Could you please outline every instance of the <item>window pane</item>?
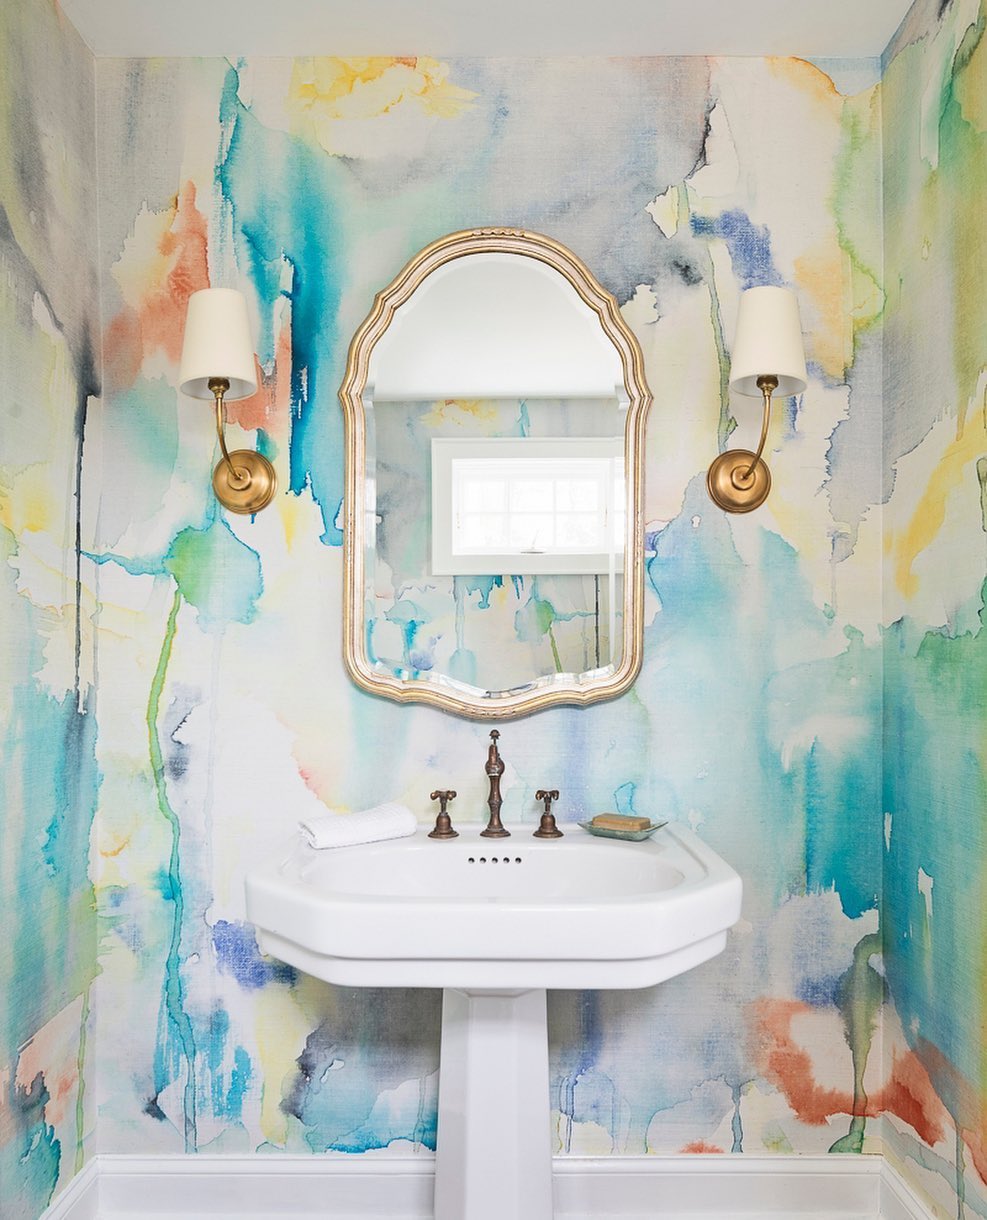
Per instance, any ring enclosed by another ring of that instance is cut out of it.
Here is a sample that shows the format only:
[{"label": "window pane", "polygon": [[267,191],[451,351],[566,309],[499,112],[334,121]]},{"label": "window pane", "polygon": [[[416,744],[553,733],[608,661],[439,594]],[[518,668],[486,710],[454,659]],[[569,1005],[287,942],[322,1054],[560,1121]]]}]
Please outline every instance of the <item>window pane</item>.
[{"label": "window pane", "polygon": [[457,516],[455,535],[451,546],[455,553],[466,554],[476,551],[505,550],[509,546],[506,527],[507,518],[499,514],[461,514]]},{"label": "window pane", "polygon": [[554,519],[551,514],[524,513],[512,515],[509,520],[509,546],[511,550],[528,551],[545,551],[551,549],[554,543],[553,530]]},{"label": "window pane", "polygon": [[551,512],[553,505],[553,488],[551,478],[517,478],[511,481],[510,490],[510,505],[512,512]]},{"label": "window pane", "polygon": [[560,512],[581,511],[596,511],[600,505],[601,489],[599,480],[587,478],[562,478],[556,481],[556,506]]},{"label": "window pane", "polygon": [[506,505],[506,483],[501,479],[478,476],[465,471],[457,472],[457,481],[460,508],[468,512],[493,512],[502,511]]},{"label": "window pane", "polygon": [[570,549],[592,550],[603,549],[604,543],[601,517],[596,514],[567,514],[556,518],[556,544],[560,547]]}]

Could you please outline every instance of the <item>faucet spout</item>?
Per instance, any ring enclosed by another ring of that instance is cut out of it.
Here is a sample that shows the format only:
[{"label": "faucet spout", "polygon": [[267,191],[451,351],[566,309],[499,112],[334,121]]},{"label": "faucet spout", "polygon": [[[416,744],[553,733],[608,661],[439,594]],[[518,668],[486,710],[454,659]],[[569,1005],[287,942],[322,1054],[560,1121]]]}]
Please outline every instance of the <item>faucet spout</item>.
[{"label": "faucet spout", "polygon": [[500,779],[506,767],[499,753],[497,742],[500,735],[499,730],[491,730],[490,735],[491,741],[485,766],[485,771],[489,779],[489,790],[488,805],[490,814],[487,826],[481,833],[482,837],[498,838],[510,836],[510,832],[503,826],[500,817],[502,802],[500,791]]}]

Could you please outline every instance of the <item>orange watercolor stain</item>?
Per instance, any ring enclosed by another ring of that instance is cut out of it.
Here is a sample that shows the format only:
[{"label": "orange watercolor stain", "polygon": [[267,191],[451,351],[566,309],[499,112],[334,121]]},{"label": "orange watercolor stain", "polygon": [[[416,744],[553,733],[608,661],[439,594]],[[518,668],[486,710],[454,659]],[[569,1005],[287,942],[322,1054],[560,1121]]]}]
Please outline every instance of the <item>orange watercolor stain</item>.
[{"label": "orange watercolor stain", "polygon": [[987,1111],[982,1094],[934,1044],[922,1038],[916,1047],[916,1051],[934,1084],[937,1094],[943,1098],[945,1105],[962,1137],[981,1180],[987,1183]]},{"label": "orange watercolor stain", "polygon": [[796,1043],[790,1029],[796,1017],[813,1012],[812,1007],[800,1001],[763,999],[749,1006],[754,1059],[764,1077],[781,1091],[799,1120],[809,1125],[822,1125],[834,1115],[843,1114],[859,1117],[877,1117],[884,1112],[891,1112],[910,1125],[927,1144],[933,1146],[943,1138],[947,1126],[948,1114],[920,1058],[912,1051],[893,1059],[890,1075],[886,1083],[864,1100],[856,1102],[851,1091],[824,1087],[816,1081],[810,1051]]},{"label": "orange watercolor stain", "polygon": [[105,849],[101,847],[99,850],[99,855],[104,858],[113,858],[118,856],[129,846],[132,836],[128,835],[124,839],[120,841],[119,845],[111,849]]},{"label": "orange watercolor stain", "polygon": [[292,358],[290,325],[286,322],[279,332],[275,347],[275,362],[272,376],[266,378],[255,359],[255,372],[258,388],[254,395],[227,403],[227,420],[246,430],[262,428],[268,431],[277,431],[279,435],[287,433],[290,421]]},{"label": "orange watercolor stain", "polygon": [[831,77],[816,65],[805,59],[794,57],[768,57],[769,68],[775,76],[790,83],[802,93],[810,97],[828,110],[842,105],[843,100]]},{"label": "orange watercolor stain", "polygon": [[162,350],[176,364],[180,358],[188,298],[195,291],[209,286],[207,258],[207,221],[196,205],[196,187],[191,181],[186,183],[172,205],[170,223],[156,243],[162,271],[144,287],[139,305],[127,307],[110,322],[103,338],[108,382],[117,390],[132,385],[146,355]]},{"label": "orange watercolor stain", "polygon": [[679,1151],[683,1153],[706,1154],[724,1154],[725,1150],[718,1146],[706,1142],[702,1140],[697,1140],[684,1145]]}]

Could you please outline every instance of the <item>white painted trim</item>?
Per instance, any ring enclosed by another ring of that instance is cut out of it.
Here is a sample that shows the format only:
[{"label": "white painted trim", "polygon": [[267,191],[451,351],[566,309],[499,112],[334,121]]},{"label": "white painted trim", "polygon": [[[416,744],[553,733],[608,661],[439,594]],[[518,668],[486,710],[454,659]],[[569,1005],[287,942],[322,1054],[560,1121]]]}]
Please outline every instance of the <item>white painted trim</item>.
[{"label": "white painted trim", "polygon": [[[389,1220],[432,1220],[433,1156],[393,1156],[386,1153],[358,1155],[334,1154],[318,1157],[271,1154],[246,1156],[100,1156],[91,1161],[43,1215],[44,1220],[173,1220],[178,1215],[204,1220],[233,1217],[266,1220],[331,1216],[336,1220],[387,1216]],[[553,1163],[556,1220],[631,1220],[727,1220],[731,1217],[828,1220],[935,1220],[894,1167],[877,1155],[693,1155],[595,1158],[555,1157]]]},{"label": "white painted trim", "polygon": [[565,1220],[597,1220],[601,1217],[633,1217],[637,1220],[706,1220],[735,1216],[788,1218],[813,1216],[815,1220],[877,1220],[880,1161],[878,1157],[828,1155],[810,1156],[688,1155],[615,1158],[555,1158],[554,1165],[556,1215]]},{"label": "white painted trim", "polygon": [[97,1158],[92,1158],[55,1199],[43,1214],[43,1220],[97,1220],[98,1214],[99,1176],[99,1167]]},{"label": "white painted trim", "polygon": [[386,1154],[355,1156],[332,1154],[320,1157],[270,1154],[251,1156],[172,1156],[150,1157],[106,1156],[100,1158],[100,1220],[150,1217],[147,1204],[153,1200],[154,1216],[194,1215],[199,1220],[214,1216],[264,1218],[296,1216],[353,1218],[387,1216],[394,1220],[423,1220],[431,1215],[434,1169],[434,1156],[390,1156]]},{"label": "white painted trim", "polygon": [[904,1178],[896,1166],[885,1158],[882,1165],[880,1189],[880,1220],[934,1220],[933,1212],[920,1200],[918,1195]]}]

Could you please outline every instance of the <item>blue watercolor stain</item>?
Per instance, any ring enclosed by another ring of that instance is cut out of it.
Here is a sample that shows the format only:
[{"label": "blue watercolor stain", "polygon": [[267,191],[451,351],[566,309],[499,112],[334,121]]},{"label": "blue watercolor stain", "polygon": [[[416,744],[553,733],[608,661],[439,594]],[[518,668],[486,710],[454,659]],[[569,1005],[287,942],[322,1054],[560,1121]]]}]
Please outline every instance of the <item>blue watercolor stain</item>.
[{"label": "blue watercolor stain", "polygon": [[229,974],[246,990],[257,990],[272,982],[293,984],[298,976],[295,969],[288,965],[262,956],[256,941],[256,933],[252,924],[219,920],[214,926],[212,932],[213,945],[220,971]]},{"label": "blue watercolor stain", "polygon": [[425,1112],[413,1131],[377,1130],[368,1123],[364,1124],[331,1143],[328,1148],[332,1151],[356,1154],[384,1148],[396,1141],[415,1141],[434,1153],[437,1145],[437,1113],[434,1109]]},{"label": "blue watercolor stain", "polygon": [[224,1008],[217,1006],[210,1017],[207,1051],[207,1059],[211,1082],[210,1096],[214,1116],[238,1123],[242,1120],[243,1099],[252,1074],[252,1065],[249,1056],[242,1047],[237,1046],[234,1051],[234,1061],[227,1088],[223,1069],[223,1065],[230,1027],[229,1015]]},{"label": "blue watercolor stain", "polygon": [[[4,915],[5,947],[25,984],[13,1003],[0,1004],[0,1062],[6,1061],[59,1011],[84,990],[95,974],[95,902],[88,872],[90,835],[101,779],[95,759],[96,721],[90,692],[80,706],[78,693],[56,701],[32,682],[14,682],[8,692],[9,713],[0,729],[0,820],[5,866],[9,867],[10,893],[19,896]],[[28,629],[21,638],[24,673],[38,673],[43,663],[44,633]],[[16,807],[19,817],[4,821],[3,809]],[[16,629],[17,623],[5,621],[4,628]]]},{"label": "blue watercolor stain", "polygon": [[742,209],[732,209],[715,217],[693,216],[690,221],[694,236],[718,238],[724,241],[730,254],[733,269],[742,289],[766,285],[783,286],[784,281],[773,264],[770,233],[767,227],[754,224]]},{"label": "blue watercolor stain", "polygon": [[449,675],[456,680],[471,685],[476,685],[477,665],[477,659],[474,652],[465,648],[457,648],[451,655],[449,663]]},{"label": "blue watercolor stain", "polygon": [[343,494],[343,435],[341,411],[326,410],[323,403],[334,401],[346,352],[340,346],[338,311],[341,289],[338,269],[346,265],[342,224],[336,202],[348,171],[343,158],[332,157],[289,134],[265,128],[238,99],[238,73],[231,67],[225,80],[219,115],[226,134],[224,154],[216,168],[216,179],[229,212],[237,261],[253,280],[262,318],[261,359],[273,361],[274,308],[281,297],[290,299],[292,364],[290,391],[293,423],[289,450],[290,490],[297,495],[309,488],[322,513],[324,544],[342,545],[342,533],[335,524]]},{"label": "blue watercolor stain", "polygon": [[226,1040],[230,1026],[229,1015],[223,1007],[215,1007],[210,1017],[206,1051],[206,1057],[211,1080],[210,1095],[214,1115],[221,1115],[225,1109],[222,1069]]},{"label": "blue watercolor stain", "polygon": [[637,784],[630,781],[621,784],[614,792],[615,812],[622,814],[632,814],[634,810],[634,802]]},{"label": "blue watercolor stain", "polygon": [[150,880],[150,888],[152,892],[156,892],[164,901],[174,901],[176,897],[176,881],[169,869],[165,867],[160,867],[154,871]]},{"label": "blue watercolor stain", "polygon": [[3,1098],[5,1121],[4,1139],[0,1146],[0,1181],[2,1188],[0,1199],[0,1215],[11,1220],[29,1220],[43,1213],[53,1197],[59,1178],[62,1150],[53,1128],[45,1121],[44,1110],[51,1097],[43,1076],[38,1072],[27,1089],[17,1086],[11,1077],[6,1083],[7,1096]]},{"label": "blue watercolor stain", "polygon": [[45,840],[42,846],[42,855],[45,863],[47,877],[54,877],[57,872],[59,863],[59,843],[60,833],[65,815],[55,814],[46,828],[45,835]]},{"label": "blue watercolor stain", "polygon": [[237,1046],[234,1052],[234,1065],[230,1075],[230,1084],[226,1097],[225,1114],[231,1121],[238,1122],[242,1121],[243,1102],[252,1074],[252,1063],[248,1054],[242,1047]]},{"label": "blue watercolor stain", "polygon": [[812,976],[811,971],[818,970],[818,958],[813,956],[803,968],[803,973],[799,975],[797,966],[792,973],[796,976],[795,998],[818,1009],[837,1005],[838,991],[841,975]]},{"label": "blue watercolor stain", "polygon": [[[419,629],[428,622],[428,614],[422,607],[410,599],[403,598],[394,603],[385,613],[385,619],[399,627],[402,633],[403,643],[403,663],[408,669],[430,668],[427,645],[424,649],[417,648],[417,637]],[[415,660],[416,656],[427,664],[418,667]]]},{"label": "blue watercolor stain", "polygon": [[442,634],[435,636],[429,636],[425,645],[416,639],[415,646],[409,649],[409,659],[412,668],[417,671],[429,671],[434,667],[435,661],[434,651],[436,646],[442,638]]},{"label": "blue watercolor stain", "polygon": [[478,609],[489,609],[489,600],[494,588],[503,588],[504,577],[489,575],[487,576],[460,576],[454,577],[454,599],[459,602],[468,598],[475,593],[479,596]]}]

